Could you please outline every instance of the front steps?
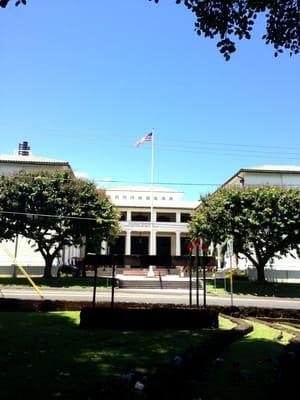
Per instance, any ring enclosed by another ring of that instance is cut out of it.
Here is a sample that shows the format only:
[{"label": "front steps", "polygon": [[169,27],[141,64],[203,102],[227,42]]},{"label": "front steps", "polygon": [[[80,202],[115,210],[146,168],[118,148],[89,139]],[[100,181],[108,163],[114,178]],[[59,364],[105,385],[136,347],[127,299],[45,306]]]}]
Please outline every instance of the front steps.
[{"label": "front steps", "polygon": [[[117,276],[118,284],[119,289],[184,289],[188,290],[190,283],[188,278],[172,277],[173,278],[167,277],[160,277],[162,278],[154,277],[127,277],[120,275]],[[192,280],[192,288],[196,290],[196,281],[194,277]],[[202,283],[203,282],[199,281],[199,288],[202,288]]]}]

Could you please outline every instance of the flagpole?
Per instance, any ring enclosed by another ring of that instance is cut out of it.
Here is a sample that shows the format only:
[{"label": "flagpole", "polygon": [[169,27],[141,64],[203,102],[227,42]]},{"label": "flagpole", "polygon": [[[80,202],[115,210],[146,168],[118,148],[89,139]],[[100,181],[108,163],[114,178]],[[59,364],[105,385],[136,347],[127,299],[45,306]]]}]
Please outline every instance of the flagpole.
[{"label": "flagpole", "polygon": [[152,129],[152,146],[151,165],[151,214],[151,238],[150,255],[154,255],[154,250],[153,231],[153,192],[154,174],[154,132]]},{"label": "flagpole", "polygon": [[[154,220],[153,219],[154,215],[153,210],[154,209],[153,204],[153,193],[154,173],[154,131],[152,128],[152,138],[151,145],[152,143],[151,154],[151,197],[150,218],[150,255],[154,255],[154,245],[153,228],[153,224]],[[150,265],[148,271],[148,276],[154,276],[153,267],[154,266]]]}]

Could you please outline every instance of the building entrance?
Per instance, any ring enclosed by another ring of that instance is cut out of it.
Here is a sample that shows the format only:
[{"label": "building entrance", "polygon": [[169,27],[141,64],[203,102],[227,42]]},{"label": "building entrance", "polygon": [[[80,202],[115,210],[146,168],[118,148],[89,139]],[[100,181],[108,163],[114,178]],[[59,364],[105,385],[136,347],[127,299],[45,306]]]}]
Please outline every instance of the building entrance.
[{"label": "building entrance", "polygon": [[132,236],[131,239],[131,255],[148,255],[149,253],[148,248],[149,250],[149,238],[145,236]]},{"label": "building entrance", "polygon": [[157,237],[156,240],[157,240],[156,244],[157,248],[156,253],[158,255],[167,256],[171,255],[171,238],[169,237]]},{"label": "building entrance", "polygon": [[110,246],[110,254],[116,254],[125,255],[125,237],[123,236],[119,236],[116,241],[115,243]]}]

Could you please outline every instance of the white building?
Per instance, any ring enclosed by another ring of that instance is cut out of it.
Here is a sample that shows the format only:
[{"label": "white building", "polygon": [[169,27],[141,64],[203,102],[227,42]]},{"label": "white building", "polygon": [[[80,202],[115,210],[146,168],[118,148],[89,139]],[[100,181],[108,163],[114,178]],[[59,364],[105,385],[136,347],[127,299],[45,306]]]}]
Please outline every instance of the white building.
[{"label": "white building", "polygon": [[[224,183],[221,187],[230,187],[235,186],[240,187],[252,185],[252,186],[265,185],[275,185],[299,188],[300,186],[300,166],[278,165],[263,165],[246,168],[242,168]],[[282,282],[286,281],[293,282],[300,282],[300,261],[295,252],[292,255],[279,258],[273,258],[268,264],[265,270],[267,280]],[[246,265],[250,266],[249,273],[250,278],[254,278],[256,275],[256,270],[251,268],[248,261],[247,261]]]},{"label": "white building", "polygon": [[121,225],[122,231],[116,243],[108,250],[111,254],[115,253],[129,255],[139,254],[140,255],[169,255],[178,256],[187,254],[187,244],[189,240],[188,226],[188,222],[192,213],[198,205],[199,201],[188,201],[183,199],[183,192],[170,189],[153,187],[155,188],[143,187],[117,187],[106,190],[106,193],[119,210],[121,214]]},{"label": "white building", "polygon": [[[27,271],[33,275],[42,275],[44,267],[44,260],[40,253],[35,251],[35,247],[28,243],[27,239],[20,235],[14,240],[0,242],[0,275],[11,275],[12,271],[13,257],[16,256],[17,262],[24,266]],[[22,171],[31,172],[35,172],[45,170],[49,171],[60,170],[65,170],[73,173],[72,169],[67,161],[58,160],[34,156],[30,154],[30,148],[27,142],[23,142],[19,146],[18,154],[12,155],[0,155],[0,175],[8,176],[16,174]],[[61,260],[56,260],[56,264],[60,262],[69,262],[74,257],[79,257],[83,256],[82,252],[79,248],[71,247],[66,247],[63,252]]]},{"label": "white building", "polygon": [[66,170],[72,172],[72,170],[68,162],[41,157],[38,157],[30,155],[27,156],[23,155],[0,155],[0,175],[6,175],[4,176],[12,175],[16,174],[22,171],[31,172],[35,172],[45,170],[49,171],[58,170]]},{"label": "white building", "polygon": [[300,166],[274,165],[264,165],[262,166],[258,166],[246,168],[242,168],[224,183],[223,187],[229,186],[260,185],[277,185],[291,187],[300,187]]}]

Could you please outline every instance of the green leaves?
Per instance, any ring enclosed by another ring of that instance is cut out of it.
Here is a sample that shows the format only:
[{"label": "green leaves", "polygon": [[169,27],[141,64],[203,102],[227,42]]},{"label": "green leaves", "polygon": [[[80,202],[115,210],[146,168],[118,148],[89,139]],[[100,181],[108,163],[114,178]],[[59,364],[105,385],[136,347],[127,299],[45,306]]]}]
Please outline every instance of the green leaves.
[{"label": "green leaves", "polygon": [[[229,188],[220,190],[213,194],[205,197],[190,223],[190,227],[193,237],[201,236],[206,240],[212,240],[216,243],[222,243],[228,236],[233,235],[236,251],[246,255],[252,254],[257,268],[263,269],[269,258],[277,256],[279,252],[286,254],[293,250],[298,250],[298,245],[300,241],[299,233],[300,195],[299,189],[289,189],[276,186],[260,186],[258,187],[246,187],[242,189]],[[253,254],[253,245],[255,245],[255,254]]]},{"label": "green leaves", "polygon": [[23,173],[10,177],[6,177],[0,180],[0,212],[2,208],[0,231],[0,238],[10,238],[18,233],[36,242],[42,254],[53,256],[59,252],[64,245],[80,245],[86,236],[94,236],[100,241],[104,239],[112,239],[119,233],[118,214],[116,209],[110,202],[103,191],[98,190],[92,182],[74,178],[70,173],[56,171],[56,172]]},{"label": "green leaves", "polygon": [[[258,14],[263,14],[266,18],[266,32],[262,37],[266,44],[272,44],[275,50],[274,55],[276,57],[285,50],[289,51],[290,55],[299,53],[300,47],[300,37],[299,33],[300,15],[299,1],[291,0],[266,1],[258,0],[185,0],[175,0],[176,5],[182,3],[195,15],[194,29],[197,35],[203,35],[208,38],[212,39],[216,37],[220,39],[217,43],[217,46],[226,61],[230,59],[231,55],[236,49],[234,38],[250,40],[253,27]],[[156,4],[160,0],[154,0]]]}]

